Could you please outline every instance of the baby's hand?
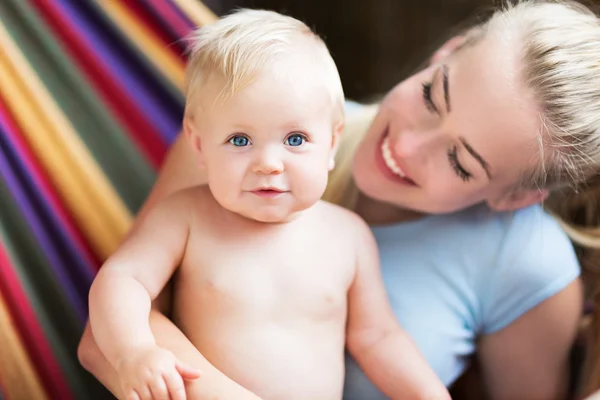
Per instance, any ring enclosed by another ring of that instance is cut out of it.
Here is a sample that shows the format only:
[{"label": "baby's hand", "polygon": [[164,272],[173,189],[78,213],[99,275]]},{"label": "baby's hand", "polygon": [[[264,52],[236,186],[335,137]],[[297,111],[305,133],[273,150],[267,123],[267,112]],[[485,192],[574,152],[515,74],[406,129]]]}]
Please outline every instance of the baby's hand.
[{"label": "baby's hand", "polygon": [[119,364],[117,371],[120,377],[125,400],[186,400],[186,394],[183,379],[196,379],[200,377],[200,371],[182,363],[168,350],[155,346],[141,349],[131,354]]}]

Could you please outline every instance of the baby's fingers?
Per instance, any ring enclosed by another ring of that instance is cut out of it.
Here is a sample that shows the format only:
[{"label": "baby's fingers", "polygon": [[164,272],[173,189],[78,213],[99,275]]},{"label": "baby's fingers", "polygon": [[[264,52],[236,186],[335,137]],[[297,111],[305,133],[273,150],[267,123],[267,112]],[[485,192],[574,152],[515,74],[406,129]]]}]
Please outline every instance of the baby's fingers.
[{"label": "baby's fingers", "polygon": [[179,361],[177,361],[176,366],[176,368],[179,373],[183,379],[190,380],[198,379],[201,375],[201,374],[200,370],[187,364],[185,364]]},{"label": "baby's fingers", "polygon": [[149,385],[153,397],[150,399],[157,400],[168,400],[170,399],[168,390],[164,380],[162,376],[158,376],[157,378],[152,380]]},{"label": "baby's fingers", "polygon": [[184,383],[182,378],[180,374],[174,371],[169,373],[164,374],[164,379],[166,384],[168,388],[168,391],[171,397],[171,400],[186,400],[186,393]]}]

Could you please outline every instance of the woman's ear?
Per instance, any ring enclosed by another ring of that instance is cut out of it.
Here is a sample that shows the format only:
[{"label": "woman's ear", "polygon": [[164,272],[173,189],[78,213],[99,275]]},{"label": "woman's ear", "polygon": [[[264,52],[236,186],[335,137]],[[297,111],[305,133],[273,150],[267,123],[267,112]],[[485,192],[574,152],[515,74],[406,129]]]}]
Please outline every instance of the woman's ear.
[{"label": "woman's ear", "polygon": [[460,47],[465,43],[467,37],[463,35],[453,37],[447,41],[434,53],[430,59],[430,65],[439,63],[446,58]]},{"label": "woman's ear", "polygon": [[335,156],[336,156],[340,141],[344,128],[345,124],[343,120],[339,120],[334,126],[332,140],[332,146],[330,154],[329,167],[329,171],[332,171],[335,167]]},{"label": "woman's ear", "polygon": [[205,166],[200,137],[195,126],[192,118],[185,116],[183,122],[183,129],[184,133],[190,142],[195,153],[197,157],[198,164],[202,169]]},{"label": "woman's ear", "polygon": [[493,200],[489,200],[488,204],[491,209],[497,211],[513,211],[543,202],[549,196],[549,191],[545,189],[541,190],[519,190]]}]

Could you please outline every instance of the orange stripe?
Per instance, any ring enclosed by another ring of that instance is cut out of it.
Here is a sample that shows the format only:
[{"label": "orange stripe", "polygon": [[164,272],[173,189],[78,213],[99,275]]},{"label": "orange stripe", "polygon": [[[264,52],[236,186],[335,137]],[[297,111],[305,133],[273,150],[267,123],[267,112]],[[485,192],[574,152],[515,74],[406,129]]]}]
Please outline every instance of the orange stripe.
[{"label": "orange stripe", "polygon": [[0,293],[0,380],[3,385],[4,392],[9,399],[45,400],[49,398],[43,389],[40,381],[17,333],[3,298]]}]

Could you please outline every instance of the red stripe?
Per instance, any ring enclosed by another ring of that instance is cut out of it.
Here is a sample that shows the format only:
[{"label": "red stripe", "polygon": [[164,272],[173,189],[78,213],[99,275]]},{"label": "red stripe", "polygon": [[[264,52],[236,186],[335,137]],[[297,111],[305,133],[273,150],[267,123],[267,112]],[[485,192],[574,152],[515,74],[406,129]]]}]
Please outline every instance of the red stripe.
[{"label": "red stripe", "polygon": [[193,22],[188,20],[177,11],[171,3],[165,0],[147,0],[150,6],[156,10],[156,14],[160,15],[163,20],[179,35],[179,38],[183,38],[188,35],[195,26]]},{"label": "red stripe", "polygon": [[[177,47],[173,43],[174,39],[167,33],[156,19],[155,16],[148,12],[146,8],[138,1],[123,2],[123,5],[130,9],[132,16],[137,17],[138,20],[156,35],[163,45],[165,49],[177,57],[183,62],[185,62],[185,58],[181,52],[177,51]],[[176,41],[179,38],[175,38]]]},{"label": "red stripe", "polygon": [[149,120],[148,121],[133,99],[118,84],[118,79],[111,75],[110,69],[104,63],[84,40],[83,36],[78,33],[76,28],[67,17],[63,15],[54,0],[31,0],[38,10],[43,18],[52,28],[60,40],[59,44],[63,45],[79,67],[82,72],[93,85],[96,91],[129,135],[132,141],[136,144],[140,151],[155,169],[159,168],[166,154],[167,146],[160,138],[160,134]]},{"label": "red stripe", "polygon": [[86,257],[89,264],[95,266],[97,270],[101,265],[100,259],[92,250],[81,231],[77,227],[76,223],[71,216],[57,194],[52,185],[49,178],[41,166],[38,160],[26,143],[20,130],[17,124],[3,102],[3,98],[0,95],[0,119],[5,122],[4,131],[15,148],[18,154],[19,159],[24,163],[28,172],[34,181],[38,190],[52,210],[73,241],[82,257]]},{"label": "red stripe", "polygon": [[20,284],[19,279],[9,258],[6,251],[0,241],[0,290],[6,302],[9,311],[31,360],[33,365],[41,380],[47,393],[51,399],[69,400],[74,398],[61,374],[61,370],[45,337],[41,326],[25,292]]}]

